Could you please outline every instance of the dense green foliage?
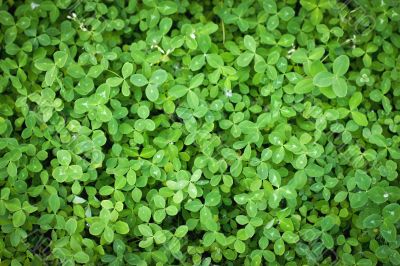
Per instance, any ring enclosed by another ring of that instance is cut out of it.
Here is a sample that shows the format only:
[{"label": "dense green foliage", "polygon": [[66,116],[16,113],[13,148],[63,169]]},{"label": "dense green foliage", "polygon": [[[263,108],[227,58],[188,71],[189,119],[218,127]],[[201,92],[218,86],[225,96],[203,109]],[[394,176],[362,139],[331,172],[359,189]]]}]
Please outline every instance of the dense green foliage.
[{"label": "dense green foliage", "polygon": [[400,265],[400,191],[398,173],[400,158],[400,9],[398,0],[243,0],[187,1],[137,0],[41,1],[0,0],[0,265],[178,265]]}]

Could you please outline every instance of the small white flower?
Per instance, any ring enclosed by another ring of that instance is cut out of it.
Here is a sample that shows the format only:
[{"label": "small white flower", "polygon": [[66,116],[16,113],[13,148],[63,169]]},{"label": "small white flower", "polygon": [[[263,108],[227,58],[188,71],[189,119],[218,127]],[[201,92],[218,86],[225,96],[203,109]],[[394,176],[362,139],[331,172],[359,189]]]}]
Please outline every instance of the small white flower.
[{"label": "small white flower", "polygon": [[294,45],[288,52],[288,54],[291,54],[296,51],[296,47]]},{"label": "small white flower", "polygon": [[87,31],[87,29],[82,22],[80,25],[80,29],[83,31]]},{"label": "small white flower", "polygon": [[75,12],[72,13],[72,18],[75,18],[73,19],[77,18],[77,16]]},{"label": "small white flower", "polygon": [[384,193],[383,197],[386,198],[390,197],[389,196],[389,194],[388,193]]},{"label": "small white flower", "polygon": [[228,89],[225,89],[225,96],[229,98],[232,97],[233,93],[232,94],[232,90]]},{"label": "small white flower", "polygon": [[39,7],[40,5],[40,4],[33,2],[31,4],[31,9],[33,10]]},{"label": "small white flower", "polygon": [[192,39],[195,39],[196,37],[195,33],[191,33],[190,36]]},{"label": "small white flower", "polygon": [[287,56],[290,60],[292,53],[296,51],[296,46],[294,45],[292,45],[292,48],[287,52]]}]

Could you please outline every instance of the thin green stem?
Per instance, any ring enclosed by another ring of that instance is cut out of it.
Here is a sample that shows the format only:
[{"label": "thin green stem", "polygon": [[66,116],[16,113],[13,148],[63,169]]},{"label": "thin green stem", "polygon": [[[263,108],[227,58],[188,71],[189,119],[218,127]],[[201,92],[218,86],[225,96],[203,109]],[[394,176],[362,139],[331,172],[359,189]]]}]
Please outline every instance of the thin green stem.
[{"label": "thin green stem", "polygon": [[107,69],[105,70],[107,71],[114,74],[115,75],[121,78],[124,78],[121,76],[117,73],[111,70]]}]

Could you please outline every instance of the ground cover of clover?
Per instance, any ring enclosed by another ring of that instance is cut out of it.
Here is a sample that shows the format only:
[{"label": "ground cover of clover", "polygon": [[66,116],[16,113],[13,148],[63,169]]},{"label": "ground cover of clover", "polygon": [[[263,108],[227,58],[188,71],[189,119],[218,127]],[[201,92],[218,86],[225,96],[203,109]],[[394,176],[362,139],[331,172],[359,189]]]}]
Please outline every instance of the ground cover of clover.
[{"label": "ground cover of clover", "polygon": [[210,0],[200,1],[178,0],[90,0],[86,1],[64,0],[0,0],[0,265],[158,265],[344,265],[400,265],[400,192],[398,171],[400,160],[400,2],[395,0]]}]

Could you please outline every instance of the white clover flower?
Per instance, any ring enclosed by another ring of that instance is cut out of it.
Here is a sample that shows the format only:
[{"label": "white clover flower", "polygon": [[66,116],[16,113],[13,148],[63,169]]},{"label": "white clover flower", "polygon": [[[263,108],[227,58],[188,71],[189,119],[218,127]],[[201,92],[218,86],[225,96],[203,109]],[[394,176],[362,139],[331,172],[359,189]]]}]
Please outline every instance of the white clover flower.
[{"label": "white clover flower", "polygon": [[297,50],[294,48],[293,48],[289,50],[288,53],[289,54],[291,54]]},{"label": "white clover flower", "polygon": [[84,24],[82,23],[80,23],[80,29],[83,31],[88,31]]},{"label": "white clover flower", "polygon": [[72,15],[67,15],[67,18],[71,20],[74,20],[75,21],[77,17],[76,13],[74,12],[72,13],[70,14]]},{"label": "white clover flower", "polygon": [[232,94],[232,90],[228,89],[225,89],[225,96],[229,98],[232,97],[233,93]]},{"label": "white clover flower", "polygon": [[192,39],[196,39],[196,36],[194,32],[190,34],[190,36]]},{"label": "white clover flower", "polygon": [[33,2],[32,1],[31,5],[30,5],[32,10],[33,10],[39,7],[40,5],[40,4]]}]

